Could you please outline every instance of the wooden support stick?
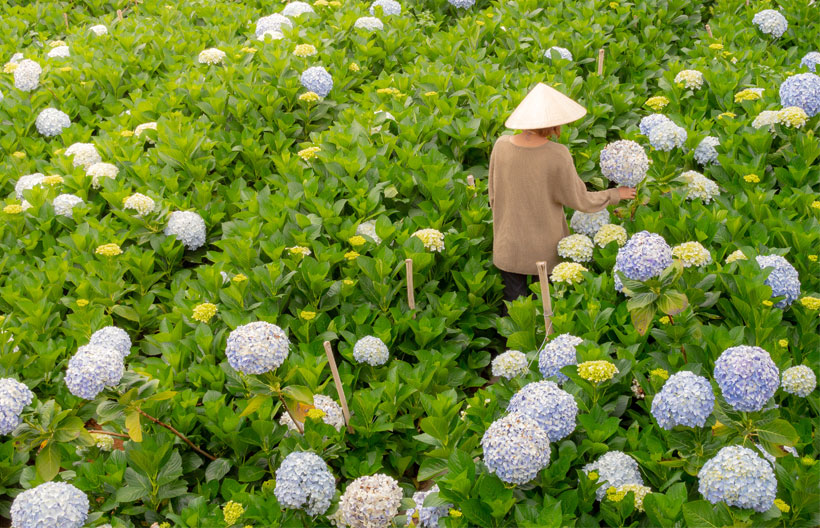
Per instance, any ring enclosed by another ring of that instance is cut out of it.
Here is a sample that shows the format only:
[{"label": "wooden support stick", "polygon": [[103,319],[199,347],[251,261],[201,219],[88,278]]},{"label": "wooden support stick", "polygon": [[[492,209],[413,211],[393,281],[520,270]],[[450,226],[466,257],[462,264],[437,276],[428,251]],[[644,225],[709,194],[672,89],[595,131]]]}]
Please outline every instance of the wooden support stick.
[{"label": "wooden support stick", "polygon": [[123,10],[117,10],[117,17],[119,21],[121,21],[123,20],[122,11]]},{"label": "wooden support stick", "polygon": [[413,263],[412,259],[405,259],[406,269],[407,297],[409,308],[414,311],[415,308],[414,290],[413,281]]},{"label": "wooden support stick", "polygon": [[553,333],[551,318],[552,314],[551,302],[547,270],[547,265],[545,261],[540,261],[536,263],[538,271],[542,300],[546,335],[549,335]]},{"label": "wooden support stick", "polygon": [[69,22],[67,13],[63,13],[64,20],[67,32],[69,29]]},{"label": "wooden support stick", "polygon": [[707,33],[710,38],[714,38],[711,28],[709,24],[705,24],[705,29]]},{"label": "wooden support stick", "polygon": [[350,417],[348,405],[335,360],[331,346],[330,341],[324,341],[324,347],[329,363],[336,388],[342,408],[347,428],[349,433],[353,433],[353,429],[350,423]]},{"label": "wooden support stick", "polygon": [[[467,182],[468,186],[475,188],[475,180],[473,175],[471,174],[467,176]],[[473,197],[477,196],[477,193],[474,193]]]},{"label": "wooden support stick", "polygon": [[598,53],[597,72],[598,75],[601,76],[603,75],[604,55],[605,53],[604,48],[600,48]]}]

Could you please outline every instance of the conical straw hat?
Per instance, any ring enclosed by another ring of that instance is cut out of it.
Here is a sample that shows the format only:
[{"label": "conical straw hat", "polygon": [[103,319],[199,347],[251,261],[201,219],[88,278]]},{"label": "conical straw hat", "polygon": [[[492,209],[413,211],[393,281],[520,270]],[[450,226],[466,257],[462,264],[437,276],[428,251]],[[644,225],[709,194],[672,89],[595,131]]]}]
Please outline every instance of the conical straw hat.
[{"label": "conical straw hat", "polygon": [[505,122],[506,127],[512,129],[536,129],[561,125],[578,120],[586,114],[586,109],[562,93],[543,83],[538,83],[525,97]]}]

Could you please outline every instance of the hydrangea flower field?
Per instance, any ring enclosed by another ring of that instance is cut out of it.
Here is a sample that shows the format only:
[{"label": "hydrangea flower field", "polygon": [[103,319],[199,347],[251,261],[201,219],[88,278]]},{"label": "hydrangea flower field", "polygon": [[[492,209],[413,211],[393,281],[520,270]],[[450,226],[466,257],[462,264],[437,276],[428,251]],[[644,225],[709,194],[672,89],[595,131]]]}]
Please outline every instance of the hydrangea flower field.
[{"label": "hydrangea flower field", "polygon": [[[524,0],[314,1],[7,0],[3,10],[0,85],[0,525],[18,528],[526,527],[599,526],[704,527],[820,525],[820,406],[816,378],[820,364],[820,74],[820,3],[806,0]],[[551,315],[538,282],[501,317],[503,282],[492,262],[492,217],[487,194],[488,157],[508,115],[535,83],[544,81],[587,107],[588,114],[561,134],[588,189],[637,185],[637,198],[596,214],[566,211],[571,233],[556,248],[564,261],[550,273]]]}]

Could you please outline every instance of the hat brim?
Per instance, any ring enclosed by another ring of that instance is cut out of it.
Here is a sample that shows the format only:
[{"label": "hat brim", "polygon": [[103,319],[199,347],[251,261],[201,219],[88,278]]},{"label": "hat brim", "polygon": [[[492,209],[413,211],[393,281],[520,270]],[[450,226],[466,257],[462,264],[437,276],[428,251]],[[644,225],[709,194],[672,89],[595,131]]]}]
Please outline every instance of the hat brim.
[{"label": "hat brim", "polygon": [[573,122],[585,116],[587,111],[584,107],[562,93],[543,83],[538,83],[525,97],[505,122],[506,127],[512,129],[538,129],[561,125]]}]

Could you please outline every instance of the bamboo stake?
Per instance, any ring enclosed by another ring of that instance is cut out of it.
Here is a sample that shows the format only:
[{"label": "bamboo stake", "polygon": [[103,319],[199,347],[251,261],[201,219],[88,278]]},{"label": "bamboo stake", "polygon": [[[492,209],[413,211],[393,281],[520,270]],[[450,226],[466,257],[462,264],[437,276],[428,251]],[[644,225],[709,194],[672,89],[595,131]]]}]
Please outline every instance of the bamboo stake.
[{"label": "bamboo stake", "polygon": [[122,10],[117,10],[117,17],[119,21],[123,21]]},{"label": "bamboo stake", "polygon": [[69,29],[69,22],[67,13],[63,13],[64,20],[67,32]]},{"label": "bamboo stake", "polygon": [[[468,186],[475,188],[475,180],[473,175],[471,174],[467,176],[467,182]],[[477,193],[474,193],[473,197],[477,197]]]},{"label": "bamboo stake", "polygon": [[605,53],[604,48],[600,48],[598,53],[597,72],[598,75],[601,76],[603,75],[604,55]]},{"label": "bamboo stake", "polygon": [[340,400],[347,428],[349,433],[353,433],[353,429],[350,423],[350,417],[348,405],[336,364],[331,345],[329,341],[324,341],[324,347],[328,360],[338,395]]},{"label": "bamboo stake", "polygon": [[551,318],[553,314],[551,306],[551,302],[547,270],[547,265],[545,261],[540,261],[536,263],[538,271],[542,300],[546,335],[549,335],[553,333]]},{"label": "bamboo stake", "polygon": [[[409,308],[414,311],[415,309],[414,288],[413,283],[413,263],[412,259],[405,259],[406,269],[407,296]],[[415,314],[412,316],[415,317]]]},{"label": "bamboo stake", "polygon": [[710,38],[714,38],[711,28],[709,24],[705,24],[705,29],[707,33]]}]

